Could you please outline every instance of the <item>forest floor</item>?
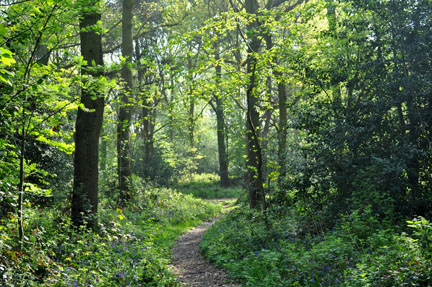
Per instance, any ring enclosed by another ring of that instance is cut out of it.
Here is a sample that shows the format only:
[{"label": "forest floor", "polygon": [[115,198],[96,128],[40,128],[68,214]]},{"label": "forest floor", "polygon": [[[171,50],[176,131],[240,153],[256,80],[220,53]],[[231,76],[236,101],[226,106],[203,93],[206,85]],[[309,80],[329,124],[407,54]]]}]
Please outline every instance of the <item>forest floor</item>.
[{"label": "forest floor", "polygon": [[[200,252],[200,243],[204,234],[211,225],[220,218],[216,218],[209,222],[206,222],[194,228],[181,236],[178,240],[172,252],[173,264],[175,274],[177,274],[179,281],[187,286],[194,287],[237,287],[241,285],[230,282],[225,271],[215,266],[215,265],[204,259]],[[218,199],[217,201],[227,202],[227,199]],[[227,211],[230,206],[230,204],[224,204]]]}]

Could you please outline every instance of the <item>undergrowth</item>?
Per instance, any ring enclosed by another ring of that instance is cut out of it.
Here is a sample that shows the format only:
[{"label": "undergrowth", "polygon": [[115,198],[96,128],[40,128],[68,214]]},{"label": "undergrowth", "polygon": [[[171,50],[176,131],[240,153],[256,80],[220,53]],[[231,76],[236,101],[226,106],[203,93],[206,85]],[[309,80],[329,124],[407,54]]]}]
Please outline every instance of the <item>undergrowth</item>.
[{"label": "undergrowth", "polygon": [[169,250],[178,236],[184,231],[200,221],[220,214],[222,207],[164,188],[144,188],[136,192],[136,196],[129,207],[122,210],[102,203],[102,207],[99,213],[99,223],[97,233],[83,228],[79,230],[73,228],[68,216],[54,209],[37,209],[33,207],[26,210],[26,236],[21,252],[17,244],[16,218],[12,215],[0,222],[0,286],[8,287],[19,286],[177,286],[178,284],[168,268],[169,258]]},{"label": "undergrowth", "polygon": [[399,231],[404,228],[397,228],[376,218],[369,208],[340,217],[340,221],[334,229],[323,232],[305,232],[299,223],[304,220],[297,210],[292,209],[282,214],[271,214],[269,218],[271,228],[266,227],[260,214],[249,210],[247,206],[242,206],[214,225],[206,234],[201,244],[201,248],[206,257],[228,270],[231,276],[243,282],[245,286],[267,287],[280,286],[432,286],[432,228],[430,222],[423,218],[417,218],[409,222],[405,232]]},{"label": "undergrowth", "polygon": [[208,199],[229,198],[238,198],[242,194],[242,190],[240,186],[221,187],[219,183],[219,176],[215,174],[193,174],[191,175],[183,176],[178,182],[176,186],[177,190],[185,194],[190,194],[196,197]]}]

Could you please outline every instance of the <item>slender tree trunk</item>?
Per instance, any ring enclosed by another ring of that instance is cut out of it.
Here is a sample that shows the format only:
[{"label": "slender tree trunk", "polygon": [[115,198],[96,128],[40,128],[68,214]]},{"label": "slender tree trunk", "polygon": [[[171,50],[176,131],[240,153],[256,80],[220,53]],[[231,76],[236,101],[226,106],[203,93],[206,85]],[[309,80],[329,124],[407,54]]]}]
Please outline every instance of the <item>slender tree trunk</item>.
[{"label": "slender tree trunk", "polygon": [[154,126],[154,121],[152,111],[150,106],[149,108],[150,103],[148,101],[144,108],[143,109],[143,121],[144,143],[144,159],[146,163],[150,162],[153,156],[154,142],[153,138]]},{"label": "slender tree trunk", "polygon": [[194,133],[195,128],[194,115],[194,108],[195,106],[193,100],[191,100],[189,106],[189,143],[191,151],[193,149],[194,149],[195,144]]},{"label": "slender tree trunk", "polygon": [[224,110],[222,100],[216,97],[215,102],[216,100],[216,111],[217,131],[218,153],[219,167],[220,185],[223,187],[227,187],[231,184],[229,183],[228,164],[228,157],[226,145],[226,138],[225,125]]},{"label": "slender tree trunk", "polygon": [[147,98],[145,95],[143,87],[145,83],[145,74],[144,67],[140,64],[142,59],[141,46],[140,40],[136,38],[135,43],[135,56],[137,64],[138,80],[137,86],[139,98],[143,97],[141,104],[142,104],[142,108],[139,121],[142,122],[141,132],[140,135],[142,138],[142,143],[139,147],[139,153],[143,155],[139,157],[138,161],[138,165],[140,168],[140,173],[143,178],[147,177],[148,173],[147,172],[148,169],[147,166],[149,162],[148,160],[148,156],[146,152],[146,143],[147,139],[146,130],[146,118],[148,114],[148,106],[147,108],[148,103]]},{"label": "slender tree trunk", "polygon": [[[267,209],[266,196],[264,188],[263,175],[263,163],[262,150],[260,140],[260,120],[258,108],[258,95],[255,90],[257,86],[257,59],[255,53],[258,53],[260,44],[258,36],[259,25],[257,19],[251,21],[247,28],[251,36],[251,40],[248,44],[247,69],[247,74],[249,78],[248,85],[246,92],[247,103],[246,126],[246,182],[249,195],[250,208],[257,208],[261,204],[265,223],[268,229],[269,225],[267,215]],[[245,4],[246,12],[250,15],[256,16],[259,7],[257,0],[246,0]]]},{"label": "slender tree trunk", "polygon": [[[97,90],[82,88],[81,102],[86,109],[79,108],[76,121],[74,166],[74,181],[72,199],[72,220],[75,226],[80,226],[86,221],[88,227],[95,227],[98,208],[98,157],[99,137],[102,125],[103,118],[104,100],[103,96],[99,94]],[[95,11],[89,12],[84,12],[80,21],[80,26],[81,54],[89,67],[94,63],[99,67],[103,67],[102,42],[101,34],[88,27],[94,27],[101,20],[100,3],[98,0],[93,0],[89,2],[89,6],[93,7],[97,7]],[[82,73],[96,78],[102,76],[102,70],[96,71],[83,66]]]},{"label": "slender tree trunk", "polygon": [[168,113],[169,128],[168,133],[170,141],[173,142],[174,140],[174,127],[173,122],[174,124],[174,118],[172,108],[173,110],[174,94],[174,81],[175,80],[171,79],[171,89],[169,95],[169,103],[166,103],[170,106],[169,115]]},{"label": "slender tree trunk", "polygon": [[24,235],[24,213],[23,209],[24,187],[24,172],[25,174],[24,167],[25,155],[26,133],[26,121],[25,108],[23,105],[22,116],[22,125],[20,155],[19,179],[19,187],[18,210],[18,218],[19,240],[19,246],[20,250],[22,250]]},{"label": "slender tree trunk", "polygon": [[419,159],[420,155],[418,143],[419,142],[420,134],[418,130],[420,125],[419,119],[417,115],[418,113],[418,109],[416,109],[413,102],[415,100],[412,98],[407,99],[407,116],[409,120],[408,128],[410,133],[408,134],[410,143],[413,147],[411,157],[407,161],[406,166],[406,170],[408,181],[408,186],[410,190],[410,193],[412,209],[411,212],[416,215],[424,215],[426,211],[425,202],[422,200],[423,196],[422,192],[422,188],[420,184],[420,169],[421,167]]},{"label": "slender tree trunk", "polygon": [[[188,125],[189,133],[189,155],[191,159],[192,162],[194,162],[195,154],[195,121],[194,116],[195,104],[194,100],[192,96],[192,89],[190,90],[189,109],[189,127]],[[190,165],[190,171],[192,174],[195,170],[195,164],[191,164],[193,165]]]},{"label": "slender tree trunk", "polygon": [[[278,163],[280,167],[280,174],[278,178],[278,184],[279,190],[282,190],[282,182],[286,175],[286,149],[287,127],[287,97],[286,86],[283,80],[283,76],[282,72],[276,69],[278,60],[274,58],[273,67],[273,72],[277,80],[278,101],[279,113],[279,119],[278,123],[279,127],[278,138]],[[268,51],[274,47],[273,46],[272,36],[270,34],[266,34],[265,38]]]},{"label": "slender tree trunk", "polygon": [[[273,114],[273,109],[266,109],[263,116],[264,125],[260,134],[261,147],[262,151],[262,170],[263,168],[262,174],[263,182],[268,181],[268,170],[267,166],[268,162],[268,148],[269,140],[268,136],[270,131],[272,114]],[[272,94],[272,79],[269,75],[266,80],[267,92],[267,98],[269,102],[271,102]],[[270,185],[268,185],[266,190],[270,190]]]},{"label": "slender tree trunk", "polygon": [[[247,26],[252,35],[248,46],[247,67],[247,73],[249,80],[246,93],[247,101],[246,128],[246,183],[249,196],[250,208],[257,208],[260,201],[260,193],[264,193],[262,177],[262,157],[259,139],[259,124],[260,122],[258,108],[258,98],[255,92],[257,77],[256,69],[257,61],[256,56],[253,54],[258,52],[260,43],[256,32],[258,24],[256,20],[254,20]],[[251,15],[256,15],[258,7],[258,4],[256,0],[245,0],[246,12]]]},{"label": "slender tree trunk", "polygon": [[119,121],[117,131],[118,174],[119,187],[120,193],[120,200],[124,203],[130,199],[130,189],[129,187],[132,173],[130,147],[130,130],[132,115],[130,103],[130,99],[133,91],[133,78],[131,66],[132,65],[133,49],[133,0],[123,0],[122,19],[122,55],[126,60],[122,68],[122,77],[125,83],[124,92],[121,97],[121,100],[119,112]]},{"label": "slender tree trunk", "polygon": [[[225,127],[224,106],[221,97],[216,95],[215,100],[216,105],[215,108],[217,127],[218,154],[219,163],[219,167],[220,185],[223,187],[229,187],[228,164],[228,157],[227,150],[225,142],[226,138]],[[221,77],[222,69],[219,63],[216,67],[216,74],[217,87],[220,91],[221,89],[220,85],[221,81]],[[215,59],[218,61],[220,58],[218,47],[216,47]]]},{"label": "slender tree trunk", "polygon": [[[280,167],[280,174],[278,178],[278,184],[279,190],[282,190],[282,184],[283,180],[286,176],[286,157],[287,135],[287,99],[286,86],[282,81],[278,81],[278,95],[279,117],[279,123],[278,146],[278,163]],[[282,76],[281,74],[277,76]]]},{"label": "slender tree trunk", "polygon": [[100,143],[100,171],[104,172],[106,171],[107,163],[108,146],[108,142],[106,132],[106,128],[105,130],[103,126],[101,130]]}]

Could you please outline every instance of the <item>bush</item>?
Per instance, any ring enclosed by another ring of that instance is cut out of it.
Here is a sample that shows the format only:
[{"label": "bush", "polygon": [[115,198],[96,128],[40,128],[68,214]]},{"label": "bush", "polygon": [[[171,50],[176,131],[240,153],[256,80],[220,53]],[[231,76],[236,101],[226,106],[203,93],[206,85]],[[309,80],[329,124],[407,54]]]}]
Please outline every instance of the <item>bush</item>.
[{"label": "bush", "polygon": [[305,220],[296,221],[301,215],[293,215],[294,211],[284,216],[270,216],[270,229],[266,228],[258,213],[249,210],[246,206],[239,208],[213,226],[204,237],[201,248],[206,257],[228,270],[231,276],[244,282],[245,286],[405,286],[432,286],[431,247],[431,224],[421,217],[408,223],[414,230],[412,237],[405,233],[400,233],[388,223],[383,222],[375,217],[370,207],[355,211],[350,215],[343,216],[334,229],[321,233],[302,233],[299,223]]},{"label": "bush", "polygon": [[[175,279],[169,272],[167,266],[168,260],[162,257],[159,250],[151,236],[142,237],[131,233],[126,233],[121,226],[119,217],[108,223],[100,223],[101,232],[97,233],[83,229],[79,230],[74,229],[69,220],[60,219],[61,215],[57,213],[41,211],[41,215],[31,214],[26,229],[26,237],[22,251],[18,251],[12,244],[18,240],[15,236],[10,238],[3,236],[3,241],[0,247],[1,260],[0,265],[0,286],[113,286],[117,285],[126,286],[137,286],[141,284],[148,286],[176,286]],[[2,227],[9,231],[13,230],[10,225]]]}]

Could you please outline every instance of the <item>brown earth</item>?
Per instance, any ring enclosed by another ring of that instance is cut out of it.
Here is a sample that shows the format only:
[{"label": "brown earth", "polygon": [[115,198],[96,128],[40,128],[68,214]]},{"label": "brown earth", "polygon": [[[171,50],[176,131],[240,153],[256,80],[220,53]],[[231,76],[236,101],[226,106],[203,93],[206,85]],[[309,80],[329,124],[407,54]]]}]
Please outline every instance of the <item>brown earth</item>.
[{"label": "brown earth", "polygon": [[212,222],[206,222],[199,226],[194,228],[180,237],[172,251],[172,255],[173,259],[172,264],[175,273],[178,277],[180,282],[185,284],[185,286],[196,287],[239,287],[240,285],[230,282],[226,273],[221,269],[204,259],[200,253],[199,246],[202,238],[205,232],[216,220]]}]

